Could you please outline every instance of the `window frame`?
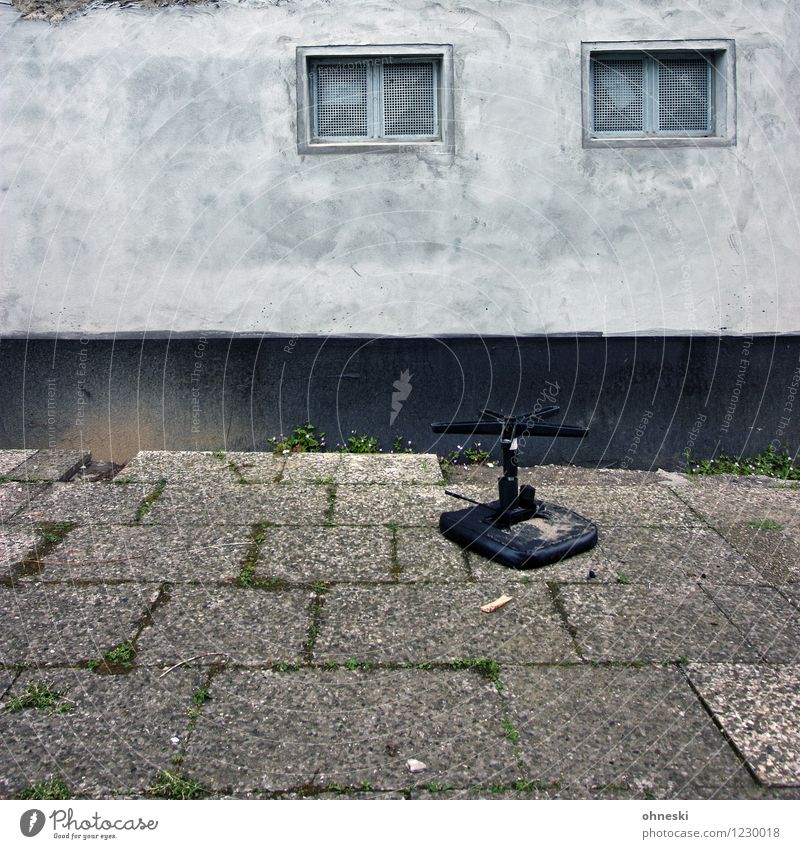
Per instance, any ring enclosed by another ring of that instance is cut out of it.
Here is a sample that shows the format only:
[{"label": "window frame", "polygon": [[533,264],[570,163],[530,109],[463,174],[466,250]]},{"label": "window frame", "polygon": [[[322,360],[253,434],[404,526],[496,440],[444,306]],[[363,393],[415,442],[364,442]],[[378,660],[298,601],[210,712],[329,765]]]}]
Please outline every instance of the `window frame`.
[{"label": "window frame", "polygon": [[[583,147],[665,147],[688,146],[730,146],[736,143],[736,111],[735,44],[732,39],[709,40],[605,42],[582,42],[582,91]],[[656,129],[658,100],[656,65],[660,56],[700,55],[708,61],[710,126],[708,131],[662,131]],[[645,88],[645,131],[594,131],[594,78],[592,72],[592,60],[603,59],[638,58],[644,60]]]},{"label": "window frame", "polygon": [[[297,141],[299,154],[362,152],[395,152],[409,150],[427,150],[438,153],[453,153],[453,47],[446,44],[404,44],[400,45],[331,45],[312,47],[298,47],[296,59],[297,83]],[[316,110],[313,90],[315,67],[332,62],[350,63],[363,60],[369,63],[368,97],[371,103],[367,126],[373,132],[382,119],[378,112],[383,94],[382,85],[378,84],[383,72],[382,65],[392,62],[432,61],[434,70],[434,102],[437,133],[431,136],[386,136],[320,137],[316,135]]]}]

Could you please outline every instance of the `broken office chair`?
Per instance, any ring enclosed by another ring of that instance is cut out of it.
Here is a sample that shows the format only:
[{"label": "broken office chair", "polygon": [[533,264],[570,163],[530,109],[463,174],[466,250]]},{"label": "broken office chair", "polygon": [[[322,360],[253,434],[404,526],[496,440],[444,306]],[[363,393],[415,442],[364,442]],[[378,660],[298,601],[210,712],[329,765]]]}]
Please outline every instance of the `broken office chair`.
[{"label": "broken office chair", "polygon": [[547,424],[543,420],[559,413],[559,406],[552,405],[531,413],[507,416],[487,409],[483,410],[479,420],[433,423],[431,427],[434,433],[499,435],[503,454],[503,476],[498,479],[499,500],[484,504],[446,489],[447,495],[473,503],[473,507],[441,513],[439,527],[444,536],[466,549],[512,568],[529,569],[544,566],[590,549],[597,543],[597,528],[592,522],[568,509],[536,499],[535,487],[528,485],[518,486],[516,456],[519,436],[547,436],[580,438],[588,433],[588,429],[560,424]]}]

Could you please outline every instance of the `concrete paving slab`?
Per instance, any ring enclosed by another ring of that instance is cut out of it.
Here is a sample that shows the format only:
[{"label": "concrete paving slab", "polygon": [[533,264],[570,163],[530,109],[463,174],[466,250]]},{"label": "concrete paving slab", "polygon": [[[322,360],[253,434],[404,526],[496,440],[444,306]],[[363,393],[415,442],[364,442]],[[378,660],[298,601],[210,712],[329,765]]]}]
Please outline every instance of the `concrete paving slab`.
[{"label": "concrete paving slab", "polygon": [[[191,740],[185,764],[187,773],[213,788],[230,787],[239,790],[288,790],[312,783],[318,785],[362,786],[366,781],[375,790],[392,790],[433,782],[463,786],[475,783],[507,783],[517,777],[513,747],[503,734],[501,706],[492,683],[477,673],[464,671],[376,670],[302,670],[290,673],[230,670],[217,677]],[[425,763],[428,769],[413,776],[405,763],[412,757]]]},{"label": "concrete paving slab", "polygon": [[402,454],[384,455],[380,457],[380,462],[376,464],[374,455],[343,454],[341,463],[334,473],[334,481],[339,484],[372,484],[393,486],[408,485],[441,484],[443,480],[438,458],[433,454]]},{"label": "concrete paving slab", "polygon": [[535,485],[556,484],[578,486],[584,485],[606,487],[630,486],[635,487],[658,485],[664,478],[658,472],[605,468],[591,468],[555,465],[533,466],[520,471],[520,479]]},{"label": "concrete paving slab", "polygon": [[227,452],[224,459],[228,464],[232,463],[240,477],[251,483],[276,483],[281,480],[286,460],[283,455],[276,455],[271,452]]},{"label": "concrete paving slab", "polygon": [[38,481],[67,481],[75,475],[84,465],[88,465],[91,459],[91,452],[60,449],[41,449],[30,457],[26,458],[15,468],[5,473],[6,477],[16,480],[33,482]]},{"label": "concrete paving slab", "polygon": [[714,527],[767,520],[775,521],[788,528],[800,528],[800,490],[782,487],[743,487],[736,483],[725,486],[703,481],[682,490],[678,493],[681,500],[707,519],[708,523]]},{"label": "concrete paving slab", "polygon": [[706,522],[678,498],[671,489],[658,485],[609,487],[593,486],[552,485],[548,484],[537,488],[537,498],[567,507],[601,526],[704,527]]},{"label": "concrete paving slab", "polygon": [[153,505],[145,520],[148,524],[159,524],[175,526],[222,525],[251,525],[259,523],[299,526],[326,524],[329,505],[329,494],[326,486],[295,484],[253,484],[214,488],[203,493],[201,499],[193,488],[167,487],[161,497]]},{"label": "concrete paving slab", "polygon": [[299,532],[294,528],[268,528],[253,576],[259,580],[279,579],[293,582],[340,581],[393,581],[393,548],[391,531],[384,527],[308,527]]},{"label": "concrete paving slab", "polygon": [[13,482],[0,483],[0,523],[7,521],[14,520],[17,514],[38,501],[47,488],[47,484],[29,484]]},{"label": "concrete paving slab", "polygon": [[96,658],[134,636],[137,625],[155,599],[157,587],[151,584],[121,585],[86,585],[23,583],[12,587],[0,587],[0,613],[4,624],[0,635],[0,663],[77,664]]},{"label": "concrete paving slab", "polygon": [[[632,470],[553,465],[541,465],[518,468],[519,482],[538,487],[548,485],[560,485],[581,486],[586,485],[606,487],[633,486],[637,487],[661,484],[665,479],[664,473]],[[502,473],[502,467],[496,461],[493,467],[482,465],[469,465],[447,466],[447,479],[453,485],[463,484],[492,485],[496,492],[497,479]]]},{"label": "concrete paving slab", "polygon": [[399,585],[382,587],[333,587],[325,596],[315,654],[316,661],[353,659],[374,662],[444,662],[467,658],[487,658],[508,663],[557,662],[576,659],[571,640],[556,611],[546,588],[540,585],[514,586],[512,602],[491,614],[481,612],[480,607],[503,594],[506,585],[496,584]]},{"label": "concrete paving slab", "polygon": [[680,583],[687,581],[703,581],[734,584],[763,583],[763,576],[750,563],[715,531],[701,528],[655,528],[630,526],[604,528],[601,532],[602,552],[615,564],[618,574],[633,582]]},{"label": "concrete paving slab", "polygon": [[408,486],[399,489],[383,486],[342,486],[337,491],[333,517],[334,525],[366,525],[431,526],[438,527],[439,517],[442,511],[456,509],[456,501],[444,494],[444,488],[433,486]]},{"label": "concrete paving slab", "polygon": [[36,454],[36,450],[16,449],[13,450],[5,449],[0,451],[0,477],[4,476],[18,467]]},{"label": "concrete paving slab", "polygon": [[313,483],[323,481],[333,481],[342,461],[344,455],[337,453],[326,453],[304,452],[302,453],[291,453],[285,456],[285,461],[282,471],[282,483]]},{"label": "concrete paving slab", "polygon": [[[784,526],[776,527],[754,527],[748,522],[742,522],[727,524],[720,522],[716,527],[717,532],[750,563],[761,581],[780,586],[784,584],[800,582],[800,541],[793,538]],[[759,523],[765,520],[750,520]]]},{"label": "concrete paving slab", "polygon": [[721,787],[733,793],[748,782],[746,771],[678,671],[671,669],[587,668],[507,668],[502,673],[512,722],[519,735],[519,748],[528,778],[547,784],[557,779],[563,787],[621,788],[625,797],[648,791],[660,798],[691,798]]},{"label": "concrete paving slab", "polygon": [[162,480],[187,487],[199,487],[202,491],[219,484],[234,484],[238,482],[238,477],[229,465],[223,452],[165,451],[139,451],[114,478],[119,482],[146,483],[155,484]]},{"label": "concrete paving slab", "polygon": [[755,660],[757,655],[739,630],[730,623],[708,595],[695,585],[587,585],[561,585],[559,593],[566,615],[584,655],[589,660],[630,662],[639,660],[659,662],[682,659],[722,661],[736,659]]},{"label": "concrete paving slab", "polygon": [[796,609],[800,610],[800,584],[787,584],[780,588],[781,594],[789,600],[793,604]]},{"label": "concrete paving slab", "polygon": [[17,528],[8,527],[4,528],[0,527],[0,575],[7,574],[11,566],[33,552],[37,544],[38,534],[31,529]]},{"label": "concrete paving slab", "polygon": [[40,581],[124,580],[129,581],[210,582],[232,580],[240,576],[242,563],[251,545],[250,529],[235,527],[197,527],[128,526],[81,526],[70,532],[64,541],[44,558],[41,571],[31,578]]},{"label": "concrete paving slab", "polygon": [[17,671],[12,668],[0,667],[0,699],[2,699],[5,695],[18,675]]},{"label": "concrete paving slab", "polygon": [[171,588],[168,601],[159,607],[151,622],[143,631],[139,639],[137,663],[149,665],[170,665],[195,656],[214,653],[227,656],[231,662],[242,664],[296,663],[302,660],[309,626],[310,593],[304,590],[276,591],[240,587],[177,585]]},{"label": "concrete paving slab", "polygon": [[751,587],[744,590],[733,587],[707,587],[706,591],[763,659],[772,662],[800,662],[800,614],[777,590],[770,587]]},{"label": "concrete paving slab", "polygon": [[159,679],[160,670],[138,669],[126,675],[100,675],[80,669],[36,670],[22,673],[10,695],[21,694],[32,681],[46,682],[52,689],[64,692],[71,710],[62,714],[34,708],[12,713],[0,709],[0,734],[3,740],[2,768],[0,772],[0,797],[9,798],[29,786],[59,775],[73,795],[103,798],[114,796],[143,796],[159,769],[175,769],[170,757],[179,749],[170,742],[174,737],[185,742],[188,710],[192,705],[192,693],[203,684],[201,671],[180,668]]},{"label": "concrete paving slab", "polygon": [[14,515],[14,521],[28,523],[57,522],[73,522],[88,525],[133,523],[142,500],[153,492],[153,486],[146,484],[119,485],[108,482],[96,483],[54,483],[28,506]]},{"label": "concrete paving slab", "polygon": [[689,668],[690,679],[720,724],[761,782],[769,785],[800,786],[800,665],[697,664]]},{"label": "concrete paving slab", "polygon": [[469,577],[466,560],[461,548],[443,537],[438,530],[431,528],[399,528],[397,532],[396,556],[397,566],[397,579],[401,581],[466,581]]}]

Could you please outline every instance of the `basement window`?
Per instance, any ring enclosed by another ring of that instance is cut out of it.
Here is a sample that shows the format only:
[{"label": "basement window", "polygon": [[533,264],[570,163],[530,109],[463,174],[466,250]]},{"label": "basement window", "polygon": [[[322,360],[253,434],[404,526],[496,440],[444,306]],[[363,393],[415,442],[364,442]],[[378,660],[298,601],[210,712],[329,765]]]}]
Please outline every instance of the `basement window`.
[{"label": "basement window", "polygon": [[452,48],[448,45],[401,45],[376,47],[349,47],[299,48],[297,60],[298,84],[298,148],[301,153],[365,151],[387,151],[417,148],[429,148],[445,152],[451,150],[452,100]]},{"label": "basement window", "polygon": [[647,145],[668,146],[692,144],[734,144],[735,88],[733,72],[733,43],[725,41],[711,42],[664,42],[640,42],[623,45],[615,43],[584,45],[584,143],[588,146],[636,146]]}]

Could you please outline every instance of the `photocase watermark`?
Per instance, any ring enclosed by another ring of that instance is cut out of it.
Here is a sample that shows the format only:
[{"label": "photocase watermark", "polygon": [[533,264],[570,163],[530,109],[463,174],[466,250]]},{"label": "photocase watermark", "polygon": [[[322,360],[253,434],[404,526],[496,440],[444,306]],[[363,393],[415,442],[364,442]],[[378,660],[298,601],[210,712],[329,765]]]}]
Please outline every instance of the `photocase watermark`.
[{"label": "photocase watermark", "polygon": [[153,831],[158,828],[159,820],[136,818],[119,818],[114,820],[105,818],[95,811],[90,817],[76,818],[73,808],[62,809],[58,808],[47,816],[39,809],[30,809],[24,812],[20,818],[20,831],[24,836],[34,837],[44,830],[47,820],[51,820],[51,828],[54,838],[77,840],[96,839],[107,840],[117,838],[117,832],[146,831]]},{"label": "photocase watermark", "polygon": [[753,343],[753,336],[745,337],[739,362],[737,376],[723,420],[720,430],[723,433],[727,433],[731,427],[745,382],[746,376],[751,363],[750,356],[750,349]]},{"label": "photocase watermark", "polygon": [[390,426],[392,426],[403,408],[403,404],[409,397],[413,388],[410,381],[412,376],[408,368],[401,372],[399,380],[395,381],[393,385],[394,390],[392,394],[390,421]]},{"label": "photocase watermark", "polygon": [[[557,381],[545,380],[545,386],[541,391],[536,400],[532,411],[533,415],[538,415],[545,406],[554,404],[560,391],[560,387]],[[518,447],[521,448],[525,446],[527,438],[531,435],[529,430],[524,430],[517,438]]]},{"label": "photocase watermark", "polygon": [[46,416],[48,439],[48,446],[51,450],[56,447],[56,383],[55,378],[48,378],[46,382]]},{"label": "photocase watermark", "polygon": [[794,370],[791,381],[788,387],[784,405],[781,412],[781,417],[778,423],[775,437],[770,444],[776,450],[780,450],[783,444],[783,438],[788,428],[792,418],[794,405],[800,386],[800,364]]},{"label": "photocase watermark", "polygon": [[43,812],[37,809],[31,809],[24,812],[20,818],[20,829],[23,835],[30,837],[35,836],[41,832],[45,824],[46,818]]},{"label": "photocase watermark", "polygon": [[88,368],[89,346],[89,339],[83,336],[80,340],[81,347],[78,353],[78,361],[75,375],[76,379],[76,414],[75,425],[79,430],[83,430],[86,410],[87,400],[89,393],[86,388],[86,384]]},{"label": "photocase watermark", "polygon": [[692,456],[694,447],[697,439],[707,419],[706,414],[698,414],[698,415],[689,433],[681,456],[684,458],[684,465],[688,463],[688,459]]},{"label": "photocase watermark", "polygon": [[200,422],[202,409],[201,404],[201,376],[204,366],[203,362],[207,345],[207,338],[204,336],[200,336],[194,349],[194,358],[193,365],[190,375],[191,413],[191,430],[192,434],[197,434],[201,431]]},{"label": "photocase watermark", "polygon": [[639,450],[640,444],[648,426],[654,415],[654,411],[646,410],[643,414],[638,426],[634,431],[634,436],[619,468],[625,469],[629,468]]}]

